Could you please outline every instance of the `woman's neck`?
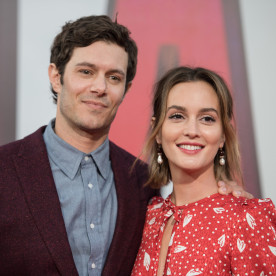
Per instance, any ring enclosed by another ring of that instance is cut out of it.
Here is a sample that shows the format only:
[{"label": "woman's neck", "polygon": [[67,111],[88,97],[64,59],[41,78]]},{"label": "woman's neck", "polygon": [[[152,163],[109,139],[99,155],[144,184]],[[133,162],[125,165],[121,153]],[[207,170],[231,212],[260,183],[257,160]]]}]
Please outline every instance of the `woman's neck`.
[{"label": "woman's neck", "polygon": [[184,174],[186,175],[181,177],[172,177],[173,186],[173,190],[171,198],[172,202],[177,206],[188,204],[197,201],[213,194],[217,193],[218,188],[217,186],[217,182],[214,175],[213,170],[209,170],[199,175]]}]

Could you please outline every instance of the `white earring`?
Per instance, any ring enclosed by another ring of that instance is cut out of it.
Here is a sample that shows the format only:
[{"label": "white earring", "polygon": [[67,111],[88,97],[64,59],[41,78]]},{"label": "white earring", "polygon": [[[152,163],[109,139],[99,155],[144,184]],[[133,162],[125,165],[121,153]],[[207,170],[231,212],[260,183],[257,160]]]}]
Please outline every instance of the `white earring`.
[{"label": "white earring", "polygon": [[160,166],[163,162],[162,153],[161,147],[162,148],[161,144],[158,144],[157,152],[158,156],[157,158],[157,162]]},{"label": "white earring", "polygon": [[219,151],[219,164],[222,166],[224,166],[226,162],[225,159],[225,157],[224,152],[222,148],[220,148]]},{"label": "white earring", "polygon": [[162,153],[160,152],[159,151],[157,159],[157,162],[160,166],[163,162]]}]

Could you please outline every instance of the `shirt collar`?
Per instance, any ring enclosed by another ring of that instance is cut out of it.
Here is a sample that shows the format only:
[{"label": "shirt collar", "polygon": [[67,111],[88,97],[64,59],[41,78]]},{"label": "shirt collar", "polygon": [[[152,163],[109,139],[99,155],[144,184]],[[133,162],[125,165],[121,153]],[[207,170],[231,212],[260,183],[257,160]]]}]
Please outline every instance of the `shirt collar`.
[{"label": "shirt collar", "polygon": [[103,144],[94,151],[90,153],[100,173],[104,179],[107,179],[109,172],[110,168],[111,168],[110,164],[109,151],[109,142],[108,138],[106,138]]},{"label": "shirt collar", "polygon": [[88,154],[82,152],[70,145],[56,135],[53,129],[55,124],[55,119],[53,119],[48,125],[45,130],[43,137],[46,145],[48,154],[50,158],[70,179],[74,178],[79,168],[81,162],[84,156],[92,156],[98,170],[104,179],[106,179],[108,175],[110,167],[109,152],[109,141],[107,137],[103,144],[94,151]]}]

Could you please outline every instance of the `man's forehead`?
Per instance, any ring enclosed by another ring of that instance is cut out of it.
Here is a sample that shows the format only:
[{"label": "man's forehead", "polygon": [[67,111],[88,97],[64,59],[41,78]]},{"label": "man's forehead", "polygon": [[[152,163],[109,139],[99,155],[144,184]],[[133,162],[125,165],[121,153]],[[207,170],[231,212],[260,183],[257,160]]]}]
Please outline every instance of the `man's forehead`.
[{"label": "man's forehead", "polygon": [[117,45],[113,43],[108,43],[104,41],[98,41],[93,43],[88,46],[82,47],[78,47],[74,48],[70,61],[73,61],[74,64],[79,63],[88,63],[92,64],[96,66],[104,65],[109,66],[115,66],[114,69],[118,67],[122,68],[127,67],[128,59],[128,54],[123,47]]}]

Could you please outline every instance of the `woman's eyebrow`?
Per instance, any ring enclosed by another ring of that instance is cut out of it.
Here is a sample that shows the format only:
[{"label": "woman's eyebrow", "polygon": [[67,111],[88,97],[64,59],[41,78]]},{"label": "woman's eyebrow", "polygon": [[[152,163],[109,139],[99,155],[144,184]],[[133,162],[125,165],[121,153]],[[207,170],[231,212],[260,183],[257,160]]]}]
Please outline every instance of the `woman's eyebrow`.
[{"label": "woman's eyebrow", "polygon": [[[170,110],[173,109],[180,111],[185,112],[188,110],[185,107],[176,105],[171,105],[173,106],[169,106],[167,109],[168,112]],[[200,109],[200,113],[211,112],[213,112],[217,114],[217,115],[219,114],[217,110],[215,108],[209,107],[211,108],[204,108]]]},{"label": "woman's eyebrow", "polygon": [[171,109],[175,109],[180,111],[184,111],[183,112],[187,110],[185,107],[176,105],[173,105],[167,108],[167,112],[168,111]]}]

